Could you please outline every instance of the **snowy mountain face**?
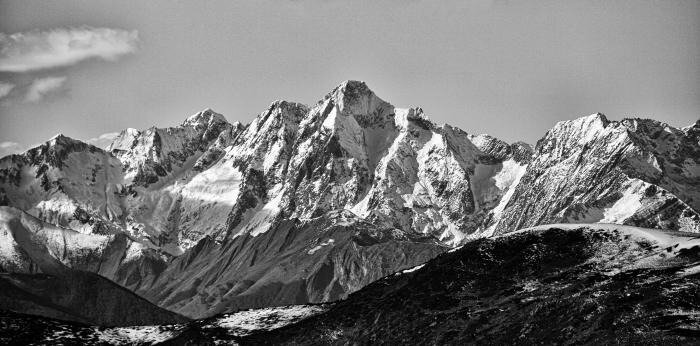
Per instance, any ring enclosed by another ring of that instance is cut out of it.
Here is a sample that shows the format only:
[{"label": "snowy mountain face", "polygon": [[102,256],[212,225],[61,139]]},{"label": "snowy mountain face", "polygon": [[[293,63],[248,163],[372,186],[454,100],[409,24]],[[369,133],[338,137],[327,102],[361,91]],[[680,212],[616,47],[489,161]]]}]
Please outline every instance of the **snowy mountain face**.
[{"label": "snowy mountain face", "polygon": [[[42,221],[75,231],[76,244],[57,257],[68,267],[96,272],[164,307],[195,318],[242,308],[327,301],[342,298],[388,273],[414,266],[464,241],[545,223],[576,222],[618,223],[671,230],[700,231],[700,123],[679,130],[653,120],[631,119],[613,123],[600,114],[556,124],[533,148],[521,142],[509,144],[488,135],[472,135],[449,125],[435,125],[420,108],[398,109],[378,97],[363,82],[345,81],[313,106],[277,100],[249,124],[228,123],[223,116],[208,109],[194,115],[175,128],[124,129],[106,151],[61,135],[23,154],[0,158],[0,204],[23,210]],[[31,264],[7,260],[15,251],[3,245],[3,271],[26,271]],[[105,239],[94,253],[93,237]],[[78,262],[87,253],[95,255]]]},{"label": "snowy mountain face", "polygon": [[627,224],[654,228],[700,232],[700,170],[700,140],[698,124],[679,130],[653,120],[641,119],[627,119],[621,122],[610,122],[603,115],[598,114],[570,121],[560,122],[538,142],[532,159],[495,225],[499,234],[530,226],[546,223],[571,222],[593,222]]},{"label": "snowy mountain face", "polygon": [[[305,219],[317,217],[329,211],[343,209],[378,225],[432,235],[447,243],[458,243],[466,234],[474,231],[479,218],[486,208],[473,190],[471,180],[476,174],[478,149],[469,141],[466,132],[447,126],[437,126],[425,117],[420,109],[397,109],[380,99],[362,83],[347,82],[335,89],[301,118],[297,129],[284,149],[272,149],[273,154],[279,150],[287,154],[281,161],[285,164],[271,175],[268,167],[254,167],[250,164],[247,169],[262,170],[270,200],[262,209],[278,213],[283,210],[284,216]],[[257,215],[243,221],[235,234],[264,232],[267,224],[258,222]]]},{"label": "snowy mountain face", "polygon": [[119,160],[96,147],[64,136],[58,135],[39,147],[32,149],[21,155],[11,155],[0,159],[0,198],[4,205],[10,205],[26,211],[47,222],[66,227],[85,233],[101,234],[120,231],[121,229],[111,221],[119,218],[121,214],[118,192],[122,177],[122,166]]},{"label": "snowy mountain face", "polygon": [[[181,126],[162,129],[154,127],[141,131],[134,129],[128,129],[121,132],[107,149],[124,164],[125,177],[138,185],[148,186],[171,174],[199,153],[206,152],[212,145],[212,151],[227,145],[240,129],[240,124],[230,125],[223,116],[214,112],[209,108],[186,119]],[[216,159],[216,154],[211,154],[211,158],[207,160],[208,154],[193,165],[201,168]]]}]

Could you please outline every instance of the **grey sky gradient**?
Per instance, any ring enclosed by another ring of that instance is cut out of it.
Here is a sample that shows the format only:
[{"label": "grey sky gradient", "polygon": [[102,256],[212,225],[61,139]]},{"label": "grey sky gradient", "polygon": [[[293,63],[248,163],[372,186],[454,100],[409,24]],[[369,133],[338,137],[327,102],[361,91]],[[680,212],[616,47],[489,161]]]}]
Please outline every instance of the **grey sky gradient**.
[{"label": "grey sky gradient", "polygon": [[[611,120],[632,116],[649,117],[683,127],[700,118],[700,1],[332,1],[0,1],[0,32],[6,34],[74,28],[105,28],[138,33],[137,49],[114,58],[87,58],[59,66],[21,72],[0,72],[0,83],[16,85],[0,101],[0,142],[16,142],[20,148],[44,141],[59,132],[75,138],[90,139],[128,127],[172,126],[207,106],[223,114],[231,121],[248,122],[277,98],[312,104],[344,79],[364,80],[379,96],[398,107],[421,106],[434,121],[450,123],[472,133],[488,133],[508,141],[522,140],[533,143],[557,121],[603,111]],[[35,102],[27,102],[27,90],[36,79],[49,78],[67,78]]]}]

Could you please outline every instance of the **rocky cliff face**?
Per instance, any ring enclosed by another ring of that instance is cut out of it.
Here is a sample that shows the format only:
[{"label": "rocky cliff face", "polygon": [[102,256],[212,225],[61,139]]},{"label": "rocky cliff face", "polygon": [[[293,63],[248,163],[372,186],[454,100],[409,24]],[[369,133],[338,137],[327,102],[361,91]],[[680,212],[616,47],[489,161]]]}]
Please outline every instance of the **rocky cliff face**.
[{"label": "rocky cliff face", "polygon": [[255,236],[245,234],[219,245],[214,239],[207,238],[181,256],[175,259],[152,286],[145,286],[138,292],[157,304],[190,316],[208,316],[218,313],[262,306],[313,303],[338,300],[372,282],[401,268],[408,267],[429,259],[444,251],[434,238],[422,236],[395,229],[381,228],[360,219],[349,212],[331,212],[316,218],[304,221],[296,219],[281,223],[272,231]]},{"label": "rocky cliff face", "polygon": [[[208,108],[175,127],[123,131],[106,151],[61,135],[26,153],[0,159],[0,203],[22,209],[44,221],[87,235],[109,237],[113,252],[101,252],[85,262],[66,260],[67,265],[99,273],[167,308],[198,317],[237,308],[336,300],[387,274],[418,263],[465,241],[539,224],[557,222],[596,222],[628,224],[672,230],[699,231],[700,125],[679,129],[650,120],[630,119],[613,123],[600,114],[556,124],[533,148],[523,143],[509,144],[488,135],[471,135],[457,128],[433,123],[420,108],[398,109],[374,94],[365,83],[347,80],[313,106],[277,100],[248,125],[232,124]],[[84,244],[66,252],[65,259],[82,258]],[[115,260],[110,256],[130,258],[128,262]]]}]

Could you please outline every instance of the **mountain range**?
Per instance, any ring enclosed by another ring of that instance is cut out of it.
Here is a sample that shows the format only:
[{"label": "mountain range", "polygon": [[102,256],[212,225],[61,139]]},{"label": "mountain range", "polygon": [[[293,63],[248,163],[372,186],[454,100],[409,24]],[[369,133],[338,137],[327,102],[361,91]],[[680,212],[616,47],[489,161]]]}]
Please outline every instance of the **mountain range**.
[{"label": "mountain range", "polygon": [[[14,307],[14,311],[79,322],[106,325],[180,323],[189,318],[206,318],[243,309],[337,301],[393,273],[421,264],[451,249],[534,226],[561,223],[626,225],[675,232],[700,233],[700,120],[682,129],[650,119],[609,120],[601,113],[557,123],[533,146],[520,142],[510,144],[486,134],[475,135],[446,124],[436,124],[419,108],[397,108],[377,96],[364,82],[346,80],[313,105],[276,100],[249,124],[231,123],[210,108],[201,111],[173,128],[125,129],[104,149],[59,134],[33,150],[0,158],[0,266],[7,292],[28,297],[26,307]],[[91,287],[110,287],[120,299],[134,300],[145,311],[106,318],[80,310],[62,298],[45,298],[32,280],[72,281],[78,275],[91,283],[67,291],[74,297],[88,297]]]}]

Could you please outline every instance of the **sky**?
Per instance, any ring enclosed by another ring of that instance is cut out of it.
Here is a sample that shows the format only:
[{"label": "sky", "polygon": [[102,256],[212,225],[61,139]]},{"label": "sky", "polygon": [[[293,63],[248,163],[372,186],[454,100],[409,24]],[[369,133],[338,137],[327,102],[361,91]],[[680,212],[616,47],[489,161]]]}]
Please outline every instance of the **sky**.
[{"label": "sky", "polygon": [[22,151],[59,133],[103,146],[121,129],[175,126],[189,116],[207,107],[225,115],[228,120],[248,123],[276,99],[313,104],[343,80],[363,80],[380,97],[398,107],[420,106],[436,123],[450,123],[470,133],[488,133],[510,142],[522,140],[533,144],[558,121],[600,112],[613,121],[628,117],[653,118],[682,128],[700,118],[700,1],[562,1],[447,1],[341,1],[337,0],[185,1],[0,1],[0,155]]}]

